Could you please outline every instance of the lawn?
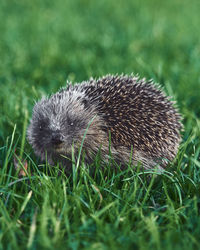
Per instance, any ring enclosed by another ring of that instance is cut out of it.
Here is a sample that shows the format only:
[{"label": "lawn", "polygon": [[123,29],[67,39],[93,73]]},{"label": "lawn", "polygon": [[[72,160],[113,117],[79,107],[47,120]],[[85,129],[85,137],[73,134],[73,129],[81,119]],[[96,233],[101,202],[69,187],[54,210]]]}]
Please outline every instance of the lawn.
[{"label": "lawn", "polygon": [[[137,1],[129,0],[124,1],[106,0],[79,0],[75,1],[63,0],[52,1],[0,0],[0,181],[0,249],[133,249],[200,249],[200,123],[200,17],[200,0],[170,0],[166,1],[152,0]],[[184,130],[182,134],[182,142],[177,157],[162,174],[146,173],[139,167],[128,166],[125,170],[112,171],[112,165],[102,166],[97,158],[92,166],[95,170],[93,175],[89,174],[88,168],[82,161],[79,166],[74,163],[71,176],[67,176],[58,166],[52,167],[40,162],[26,140],[26,131],[34,103],[44,95],[54,93],[68,81],[79,82],[90,78],[103,76],[108,73],[117,74],[126,73],[135,73],[159,83],[176,102],[183,117]],[[19,176],[13,161],[17,157],[28,162],[27,176]]]}]

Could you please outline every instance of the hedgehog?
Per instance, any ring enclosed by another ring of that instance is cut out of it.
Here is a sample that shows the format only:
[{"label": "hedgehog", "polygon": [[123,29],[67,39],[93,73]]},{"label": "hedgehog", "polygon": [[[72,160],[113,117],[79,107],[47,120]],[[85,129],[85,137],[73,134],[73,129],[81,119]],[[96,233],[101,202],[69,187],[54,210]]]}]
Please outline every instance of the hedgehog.
[{"label": "hedgehog", "polygon": [[69,159],[71,159],[73,154],[76,159],[80,154],[80,149],[86,163],[91,163],[99,152],[103,161],[107,161],[111,158],[121,166],[125,166],[131,161],[132,165],[136,166],[139,162],[146,170],[155,168],[164,169],[176,156],[181,139],[180,132],[182,128],[181,117],[173,102],[164,93],[158,84],[154,84],[152,80],[141,79],[137,76],[117,75],[107,75],[101,78],[89,80],[74,84],[68,82],[67,86],[49,97],[44,97],[34,105],[31,121],[27,131],[27,137],[34,150],[36,155],[43,161],[47,159],[50,165],[59,162],[63,165],[69,165]]}]

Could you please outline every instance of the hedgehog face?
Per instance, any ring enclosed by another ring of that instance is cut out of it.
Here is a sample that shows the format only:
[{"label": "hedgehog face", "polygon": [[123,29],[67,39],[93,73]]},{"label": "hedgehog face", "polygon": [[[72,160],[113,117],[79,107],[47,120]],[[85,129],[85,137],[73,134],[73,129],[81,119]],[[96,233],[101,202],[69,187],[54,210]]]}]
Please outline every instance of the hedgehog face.
[{"label": "hedgehog face", "polygon": [[29,142],[32,146],[36,154],[44,161],[47,155],[47,158],[50,163],[52,157],[56,156],[57,159],[60,155],[64,155],[71,158],[72,148],[73,147],[75,152],[77,151],[79,146],[80,146],[81,140],[88,125],[87,120],[81,119],[80,115],[83,111],[83,107],[79,104],[79,106],[72,100],[67,99],[68,101],[66,106],[66,98],[60,98],[56,95],[48,99],[43,99],[34,106],[33,112],[32,119],[27,132]]}]

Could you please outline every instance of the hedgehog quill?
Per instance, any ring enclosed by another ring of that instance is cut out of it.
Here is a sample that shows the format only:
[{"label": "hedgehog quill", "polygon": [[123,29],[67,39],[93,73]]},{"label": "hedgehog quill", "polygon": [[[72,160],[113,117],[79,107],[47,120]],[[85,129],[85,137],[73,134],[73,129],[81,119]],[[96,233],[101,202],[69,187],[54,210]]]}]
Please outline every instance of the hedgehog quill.
[{"label": "hedgehog quill", "polygon": [[173,160],[177,153],[181,138],[180,131],[182,127],[180,114],[166,95],[151,81],[147,81],[138,77],[122,75],[118,76],[107,75],[96,80],[92,79],[74,85],[70,84],[48,98],[43,98],[34,105],[32,117],[27,133],[28,140],[37,155],[43,160],[47,159],[50,164],[55,164],[60,161],[64,165],[69,163],[63,156],[70,159],[72,155],[72,147],[76,158],[83,141],[84,160],[89,163],[93,160],[95,156],[100,150],[102,159],[106,161],[109,157],[111,151],[113,159],[117,162],[123,165],[128,163],[131,156],[133,164],[142,163],[145,169],[151,169],[158,165],[160,169],[165,167],[169,161]]}]

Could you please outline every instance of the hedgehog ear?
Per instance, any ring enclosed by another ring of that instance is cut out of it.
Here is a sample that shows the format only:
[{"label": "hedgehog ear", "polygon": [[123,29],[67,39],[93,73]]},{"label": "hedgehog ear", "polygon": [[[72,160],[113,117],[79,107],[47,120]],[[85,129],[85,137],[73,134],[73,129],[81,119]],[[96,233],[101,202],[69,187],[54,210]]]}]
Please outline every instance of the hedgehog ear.
[{"label": "hedgehog ear", "polygon": [[89,100],[85,98],[82,100],[82,104],[84,105],[84,108],[88,108],[89,104]]}]

